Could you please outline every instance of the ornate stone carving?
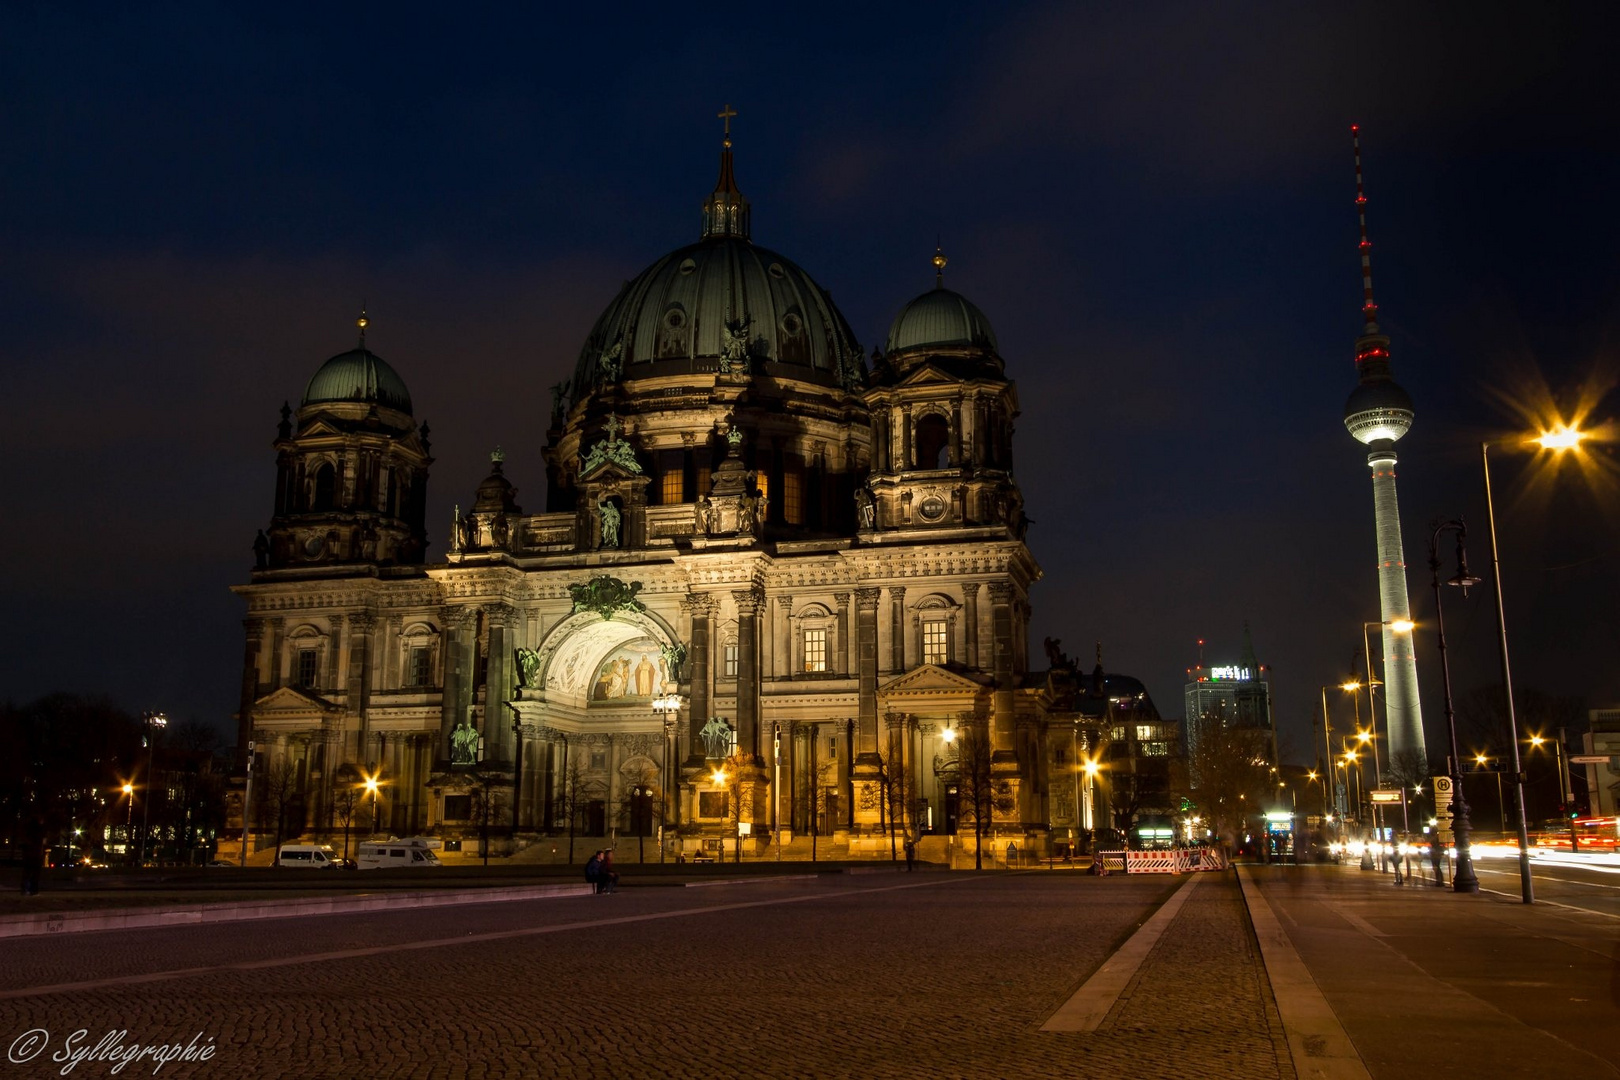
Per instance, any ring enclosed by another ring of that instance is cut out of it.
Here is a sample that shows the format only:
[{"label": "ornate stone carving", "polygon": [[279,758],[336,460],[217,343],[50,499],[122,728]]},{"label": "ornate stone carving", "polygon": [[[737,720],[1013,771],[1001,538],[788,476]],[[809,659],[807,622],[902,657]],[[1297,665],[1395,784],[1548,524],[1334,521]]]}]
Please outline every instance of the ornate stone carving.
[{"label": "ornate stone carving", "polygon": [[594,611],[606,620],[622,610],[646,611],[644,607],[635,597],[642,587],[640,582],[625,583],[608,575],[601,575],[582,584],[573,584],[568,587],[573,601],[573,612]]},{"label": "ornate stone carving", "polygon": [[644,471],[636,458],[632,445],[617,436],[621,425],[616,415],[609,417],[606,427],[608,437],[594,446],[583,458],[581,472],[587,475],[606,463],[612,463],[627,472],[638,475]]},{"label": "ornate stone carving", "polygon": [[732,595],[735,603],[742,614],[756,614],[763,598],[757,590],[751,589],[744,590],[733,590]]},{"label": "ornate stone carving", "polygon": [[1010,602],[1014,594],[1013,586],[1009,583],[1003,582],[991,582],[989,586],[989,593],[993,604],[1005,604]]},{"label": "ornate stone carving", "polygon": [[748,315],[739,321],[731,319],[729,309],[722,331],[722,341],[719,359],[719,371],[724,374],[749,374],[751,352],[749,330],[753,319]]},{"label": "ornate stone carving", "polygon": [[882,589],[876,587],[859,587],[854,589],[857,609],[875,611],[880,601]]},{"label": "ornate stone carving", "polygon": [[709,617],[713,613],[715,601],[711,594],[703,593],[692,593],[682,600],[682,607],[695,617]]},{"label": "ornate stone carving", "polygon": [[698,733],[705,746],[707,757],[713,760],[722,759],[730,755],[735,739],[735,730],[732,725],[721,717],[712,717]]},{"label": "ornate stone carving", "polygon": [[598,365],[604,382],[608,383],[617,382],[620,378],[622,371],[622,363],[623,345],[622,341],[617,341],[601,353],[598,360]]},{"label": "ornate stone carving", "polygon": [[684,673],[683,669],[687,658],[687,648],[685,644],[678,642],[667,645],[661,646],[660,653],[666,667],[668,679],[678,682],[682,680]]}]

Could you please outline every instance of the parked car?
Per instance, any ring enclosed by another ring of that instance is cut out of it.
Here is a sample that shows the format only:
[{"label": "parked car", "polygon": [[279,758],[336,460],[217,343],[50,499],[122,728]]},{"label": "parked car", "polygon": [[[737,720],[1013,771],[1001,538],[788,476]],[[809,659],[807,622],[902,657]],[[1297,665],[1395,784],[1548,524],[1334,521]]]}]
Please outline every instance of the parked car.
[{"label": "parked car", "polygon": [[341,859],[330,845],[314,844],[295,844],[283,844],[278,852],[277,865],[283,867],[315,869],[335,869],[340,865]]}]

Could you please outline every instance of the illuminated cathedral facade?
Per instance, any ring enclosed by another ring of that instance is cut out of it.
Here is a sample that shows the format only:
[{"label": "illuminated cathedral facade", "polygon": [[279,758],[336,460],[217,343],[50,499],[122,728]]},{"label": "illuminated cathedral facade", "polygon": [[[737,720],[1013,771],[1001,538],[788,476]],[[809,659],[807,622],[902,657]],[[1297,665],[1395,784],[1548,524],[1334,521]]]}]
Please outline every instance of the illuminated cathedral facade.
[{"label": "illuminated cathedral facade", "polygon": [[[362,829],[454,839],[494,834],[498,850],[520,851],[541,836],[663,836],[669,852],[771,855],[773,844],[888,857],[894,830],[928,844],[1010,844],[1038,852],[1086,824],[1069,773],[1078,767],[1073,717],[1058,714],[1046,674],[1028,671],[1030,590],[1041,574],[1024,541],[1027,522],[1012,463],[1018,399],[987,317],[943,282],[944,258],[937,253],[934,286],[900,307],[883,345],[867,355],[827,293],[796,263],[751,241],[750,206],[735,184],[729,135],[697,241],[661,257],[621,288],[590,331],[571,377],[551,390],[543,509],[524,509],[499,452],[478,489],[430,528],[425,512],[432,447],[402,377],[361,342],[322,365],[279,425],[273,516],[255,544],[258,566],[236,592],[246,604],[246,643],[238,720],[241,746],[254,743],[254,828],[267,832],[263,796],[272,787],[291,818],[283,836],[333,836],[348,813]],[[355,811],[347,794],[369,778],[378,786]]]}]

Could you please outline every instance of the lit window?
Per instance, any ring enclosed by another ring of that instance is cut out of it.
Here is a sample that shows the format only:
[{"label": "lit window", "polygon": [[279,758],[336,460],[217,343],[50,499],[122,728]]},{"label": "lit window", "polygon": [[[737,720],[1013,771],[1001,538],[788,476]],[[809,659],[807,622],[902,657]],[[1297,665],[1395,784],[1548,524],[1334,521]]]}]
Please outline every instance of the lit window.
[{"label": "lit window", "polygon": [[1150,725],[1138,725],[1136,728],[1136,736],[1138,740],[1145,740],[1153,738],[1154,734],[1154,728]]},{"label": "lit window", "polygon": [[756,473],[755,483],[761,502],[762,508],[769,505],[769,478],[766,472],[762,470]]},{"label": "lit window", "polygon": [[427,687],[432,685],[432,649],[428,646],[412,646],[409,653],[408,678],[407,685],[411,687]]},{"label": "lit window", "polygon": [[308,648],[298,650],[294,682],[296,686],[306,689],[312,689],[316,688],[319,653],[317,649]]},{"label": "lit window", "polygon": [[660,500],[663,505],[670,505],[679,504],[685,501],[684,495],[683,472],[679,466],[665,471],[661,479],[660,490]]},{"label": "lit window", "polygon": [[827,629],[807,628],[803,633],[804,672],[825,672],[827,668]]},{"label": "lit window", "polygon": [[943,665],[947,663],[949,658],[948,635],[948,626],[945,620],[931,620],[921,623],[922,639],[922,659],[925,664]]},{"label": "lit window", "polygon": [[728,643],[723,646],[722,676],[726,678],[737,678],[739,662],[738,655],[738,645],[734,643]]},{"label": "lit window", "polygon": [[827,754],[829,761],[837,761],[838,740],[836,736],[832,736],[828,738]]},{"label": "lit window", "polygon": [[795,455],[789,455],[784,464],[782,496],[783,518],[789,524],[799,525],[804,523],[803,504],[804,500],[805,477],[803,459]]}]

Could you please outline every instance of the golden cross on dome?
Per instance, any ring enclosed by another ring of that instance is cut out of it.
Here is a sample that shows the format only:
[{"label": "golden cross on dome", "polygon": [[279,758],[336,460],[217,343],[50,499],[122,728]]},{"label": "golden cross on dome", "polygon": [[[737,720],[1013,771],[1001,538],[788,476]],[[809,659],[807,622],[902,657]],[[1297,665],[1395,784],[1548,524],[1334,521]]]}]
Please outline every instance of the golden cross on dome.
[{"label": "golden cross on dome", "polygon": [[725,146],[730,148],[730,132],[729,130],[730,120],[739,114],[727,103],[723,107],[722,111],[716,115],[724,121]]}]

